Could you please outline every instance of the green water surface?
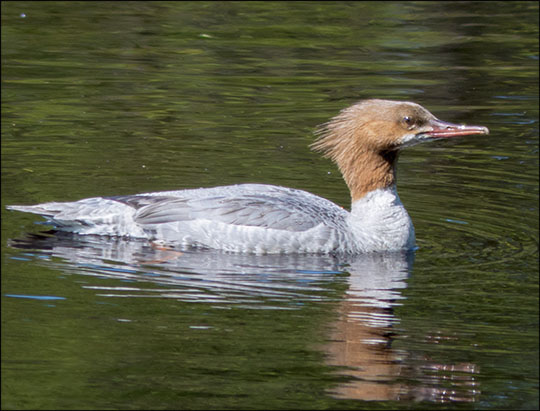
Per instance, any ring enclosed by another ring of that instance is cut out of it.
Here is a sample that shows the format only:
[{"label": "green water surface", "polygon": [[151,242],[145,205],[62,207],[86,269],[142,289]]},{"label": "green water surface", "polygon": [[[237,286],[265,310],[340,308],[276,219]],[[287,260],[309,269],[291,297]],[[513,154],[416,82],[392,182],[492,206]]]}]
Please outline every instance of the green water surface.
[{"label": "green water surface", "polygon": [[[538,399],[538,2],[31,2],[1,2],[2,62],[2,409],[535,409]],[[77,200],[81,198],[253,182],[306,189],[348,208],[350,195],[336,167],[308,149],[316,126],[363,97],[417,101],[443,120],[488,126],[491,134],[414,146],[401,154],[397,170],[399,194],[414,221],[419,249],[412,255],[344,262],[322,257],[270,259],[204,252],[165,256],[145,245],[92,239],[89,243],[49,238],[23,245],[14,241],[49,228],[35,224],[40,217],[5,210],[5,205]]]}]

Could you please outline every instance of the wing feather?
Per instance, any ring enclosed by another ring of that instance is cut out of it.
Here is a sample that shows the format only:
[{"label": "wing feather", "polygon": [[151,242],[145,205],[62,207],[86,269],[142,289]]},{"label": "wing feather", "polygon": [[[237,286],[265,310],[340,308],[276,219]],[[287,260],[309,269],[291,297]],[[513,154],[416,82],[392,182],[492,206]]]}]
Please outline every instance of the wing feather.
[{"label": "wing feather", "polygon": [[219,195],[209,190],[207,196],[189,196],[184,198],[179,195],[173,196],[160,195],[156,196],[148,196],[142,195],[111,198],[129,205],[137,209],[134,219],[137,224],[144,225],[162,224],[201,219],[235,225],[262,227],[279,230],[298,231],[304,231],[321,224],[343,225],[347,211],[329,201],[304,191],[283,188],[279,191],[274,187],[271,192],[256,193],[249,191],[236,190]]}]

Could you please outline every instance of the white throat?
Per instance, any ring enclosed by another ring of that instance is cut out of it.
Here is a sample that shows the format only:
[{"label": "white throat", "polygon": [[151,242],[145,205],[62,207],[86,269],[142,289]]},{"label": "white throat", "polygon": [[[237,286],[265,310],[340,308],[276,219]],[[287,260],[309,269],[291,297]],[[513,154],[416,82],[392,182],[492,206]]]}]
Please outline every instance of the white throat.
[{"label": "white throat", "polygon": [[374,190],[352,203],[349,223],[357,244],[363,252],[382,250],[397,250],[413,247],[415,242],[414,228],[411,220],[397,193],[394,185],[390,187]]}]

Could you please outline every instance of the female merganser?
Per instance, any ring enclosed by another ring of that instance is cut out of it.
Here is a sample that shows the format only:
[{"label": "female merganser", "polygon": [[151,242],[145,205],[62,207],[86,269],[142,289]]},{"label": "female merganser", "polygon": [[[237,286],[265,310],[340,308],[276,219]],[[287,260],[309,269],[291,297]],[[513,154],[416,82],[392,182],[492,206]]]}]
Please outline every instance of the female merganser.
[{"label": "female merganser", "polygon": [[421,106],[414,103],[373,99],[361,101],[342,111],[335,117],[318,128],[318,139],[311,146],[336,162],[351,192],[352,204],[350,212],[325,199],[304,191],[272,185],[250,184],[148,193],[123,196],[89,198],[74,202],[53,202],[30,206],[7,206],[8,209],[39,214],[45,217],[60,230],[85,235],[101,235],[148,239],[169,245],[211,248],[234,252],[267,253],[360,253],[409,249],[414,247],[414,230],[412,222],[396,191],[395,165],[400,149],[420,142],[465,135],[488,134],[487,127],[458,125],[441,121]]}]

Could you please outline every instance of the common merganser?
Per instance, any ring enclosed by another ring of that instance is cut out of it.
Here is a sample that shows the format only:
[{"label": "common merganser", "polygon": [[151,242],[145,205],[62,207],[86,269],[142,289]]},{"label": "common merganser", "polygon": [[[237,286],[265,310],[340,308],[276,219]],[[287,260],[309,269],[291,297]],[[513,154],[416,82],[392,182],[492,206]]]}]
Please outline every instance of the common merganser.
[{"label": "common merganser", "polygon": [[458,125],[441,121],[423,107],[415,103],[371,99],[361,101],[345,109],[317,130],[318,138],[311,147],[336,163],[350,189],[352,204],[350,212],[328,200],[302,190],[262,184],[243,184],[217,187],[158,192],[122,196],[89,198],[73,202],[53,202],[29,206],[14,205],[6,208],[43,215],[59,230],[85,235],[97,235],[147,239],[167,245],[211,248],[234,252],[257,253],[361,253],[401,250],[413,248],[415,243],[414,226],[396,191],[395,167],[399,151],[403,148],[421,142],[466,135],[490,133],[486,127]]}]

